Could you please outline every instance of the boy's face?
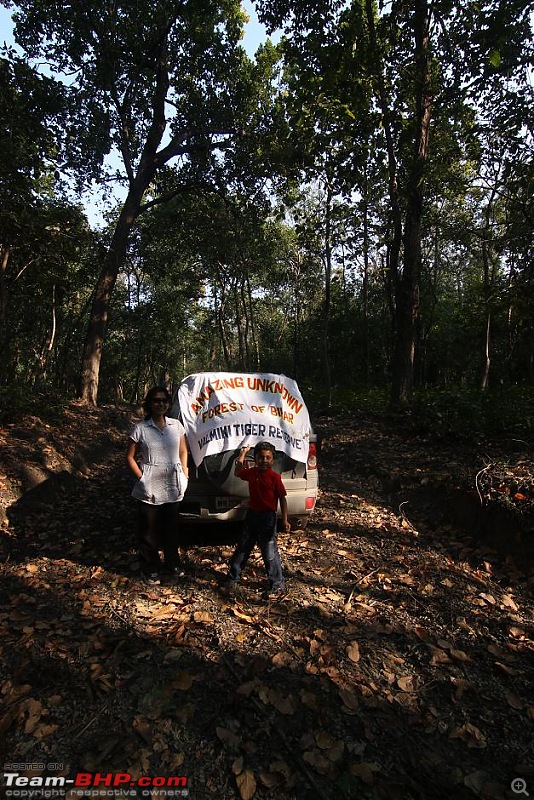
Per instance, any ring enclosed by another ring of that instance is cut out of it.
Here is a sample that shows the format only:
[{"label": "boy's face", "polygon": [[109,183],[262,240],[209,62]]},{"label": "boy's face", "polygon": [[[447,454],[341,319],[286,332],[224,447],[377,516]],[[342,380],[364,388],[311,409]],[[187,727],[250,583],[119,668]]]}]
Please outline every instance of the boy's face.
[{"label": "boy's face", "polygon": [[265,471],[272,467],[274,459],[273,454],[271,450],[266,449],[264,450],[260,450],[255,456],[255,464],[261,471]]}]

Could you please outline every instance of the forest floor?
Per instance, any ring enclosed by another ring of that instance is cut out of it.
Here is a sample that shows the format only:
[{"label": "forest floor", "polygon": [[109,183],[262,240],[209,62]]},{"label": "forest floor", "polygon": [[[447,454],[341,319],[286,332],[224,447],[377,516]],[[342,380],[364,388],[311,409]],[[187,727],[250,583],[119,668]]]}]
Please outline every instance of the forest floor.
[{"label": "forest floor", "polygon": [[[515,798],[510,784],[534,793],[534,691],[532,677],[534,642],[534,565],[527,559],[497,553],[458,524],[449,490],[481,495],[481,474],[487,475],[487,448],[422,440],[372,418],[321,418],[320,498],[309,527],[280,536],[280,549],[287,576],[288,595],[276,603],[262,600],[263,572],[258,555],[250,563],[239,594],[228,599],[219,589],[232,548],[232,538],[196,542],[187,549],[185,577],[147,586],[136,572],[133,507],[123,458],[130,414],[107,408],[91,411],[72,404],[55,424],[31,417],[0,429],[1,552],[0,625],[0,755],[5,769],[30,775],[74,777],[78,772],[187,777],[190,800],[345,798],[415,800]],[[185,790],[158,790],[157,798],[186,796]],[[514,486],[511,491],[526,498],[529,488]],[[116,796],[131,797],[129,787]]]}]

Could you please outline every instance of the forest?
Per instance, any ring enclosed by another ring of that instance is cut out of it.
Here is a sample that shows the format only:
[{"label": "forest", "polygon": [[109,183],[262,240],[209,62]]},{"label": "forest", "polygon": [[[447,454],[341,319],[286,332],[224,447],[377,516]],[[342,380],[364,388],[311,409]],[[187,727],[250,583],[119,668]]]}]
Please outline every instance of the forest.
[{"label": "forest", "polygon": [[[252,55],[246,47],[247,13],[240,0],[0,0],[13,22],[14,39],[0,47],[0,751],[6,797],[66,796],[212,800],[505,800],[534,792],[534,603],[534,344],[532,4],[523,0],[258,0],[253,7],[268,36]],[[230,598],[221,591],[238,530],[180,528],[184,572],[149,584],[140,572],[132,483],[125,465],[125,444],[147,388],[155,383],[174,388],[187,374],[207,370],[282,372],[298,380],[318,437],[319,499],[308,525],[278,537],[289,592],[282,598],[264,601],[264,565],[253,554],[239,592]]]},{"label": "forest", "polygon": [[[250,57],[241,43],[247,16],[238,0],[67,3],[3,0],[13,17],[16,46],[4,45],[0,57],[0,401],[14,403],[30,394],[98,402],[137,401],[154,381],[173,385],[196,370],[274,371],[293,375],[318,408],[332,408],[359,393],[385,398],[395,408],[410,406],[418,392],[525,393],[534,383],[534,310],[532,113],[532,16],[526,0],[433,0],[390,1],[258,0],[254,7],[272,37]],[[106,207],[105,225],[90,225],[83,198],[98,192]]]}]

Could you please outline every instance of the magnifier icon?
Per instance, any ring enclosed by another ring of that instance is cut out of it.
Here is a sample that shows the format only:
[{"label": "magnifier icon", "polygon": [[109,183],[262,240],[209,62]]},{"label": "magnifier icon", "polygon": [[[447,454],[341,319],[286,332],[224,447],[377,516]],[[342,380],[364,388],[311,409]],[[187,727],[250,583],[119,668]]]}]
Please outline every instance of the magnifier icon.
[{"label": "magnifier icon", "polygon": [[516,794],[523,794],[529,797],[530,795],[526,790],[527,784],[524,778],[516,778],[512,780],[511,785],[512,792]]}]

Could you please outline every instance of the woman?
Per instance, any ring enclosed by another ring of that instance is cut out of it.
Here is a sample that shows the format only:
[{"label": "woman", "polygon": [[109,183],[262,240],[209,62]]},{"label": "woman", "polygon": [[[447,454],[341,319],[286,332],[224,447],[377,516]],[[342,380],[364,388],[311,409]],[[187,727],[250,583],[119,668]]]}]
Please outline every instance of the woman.
[{"label": "woman", "polygon": [[139,526],[138,530],[141,566],[143,573],[155,580],[161,567],[159,547],[163,549],[164,558],[163,567],[165,571],[181,575],[178,547],[178,505],[184,495],[188,481],[187,444],[184,427],[179,420],[165,417],[172,399],[166,387],[157,386],[149,389],[143,404],[145,419],[134,426],[130,433],[127,451],[127,465],[137,480],[131,495],[138,501],[139,513]]}]

